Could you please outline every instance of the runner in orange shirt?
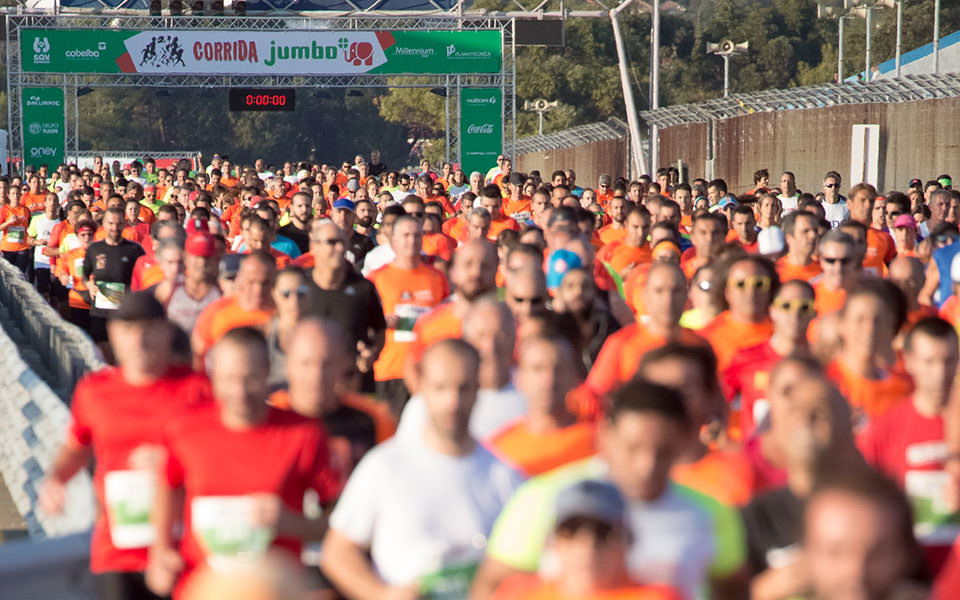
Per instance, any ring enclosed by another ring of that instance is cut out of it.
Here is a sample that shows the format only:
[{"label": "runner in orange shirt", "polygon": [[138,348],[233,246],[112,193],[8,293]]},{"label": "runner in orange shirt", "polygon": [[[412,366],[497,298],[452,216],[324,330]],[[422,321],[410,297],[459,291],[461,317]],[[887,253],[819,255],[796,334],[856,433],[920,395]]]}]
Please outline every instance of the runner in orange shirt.
[{"label": "runner in orange shirt", "polygon": [[883,280],[868,279],[860,282],[846,297],[839,324],[840,349],[827,369],[828,377],[834,381],[856,411],[855,425],[859,428],[865,425],[868,419],[881,415],[912,392],[912,382],[909,376],[899,370],[892,371],[881,366],[883,358],[890,353],[894,337],[906,319],[906,302],[901,291],[893,283]]},{"label": "runner in orange shirt", "polygon": [[567,409],[567,394],[579,384],[582,376],[574,366],[579,359],[567,338],[530,335],[521,342],[516,377],[518,388],[528,400],[528,415],[508,424],[485,441],[490,450],[508,464],[515,466],[528,477],[543,473],[573,461],[591,456],[596,453],[596,427],[594,423],[577,423],[576,417]]},{"label": "runner in orange shirt", "polygon": [[689,280],[699,268],[707,264],[724,249],[727,226],[725,216],[715,213],[702,213],[694,217],[691,232],[691,241],[694,247],[685,251],[681,260],[681,267]]},{"label": "runner in orange shirt", "polygon": [[441,227],[442,232],[459,241],[466,239],[467,222],[469,215],[473,208],[476,195],[468,191],[461,196],[458,215],[445,221]]},{"label": "runner in orange shirt", "polygon": [[741,506],[750,501],[754,490],[753,474],[748,460],[742,454],[710,449],[700,438],[701,428],[723,421],[723,401],[717,376],[716,357],[708,347],[671,343],[647,353],[639,365],[638,374],[644,379],[675,389],[683,397],[692,426],[690,438],[686,448],[672,468],[672,480],[712,497],[723,504]]},{"label": "runner in orange shirt", "polygon": [[490,213],[491,217],[491,222],[487,237],[490,241],[496,241],[497,237],[502,230],[506,229],[512,229],[519,232],[520,227],[514,219],[502,215],[501,211],[502,201],[502,197],[498,187],[494,185],[488,185],[481,190],[480,199],[480,205]]},{"label": "runner in orange shirt", "polygon": [[787,247],[787,254],[779,259],[776,264],[781,281],[785,282],[794,279],[800,279],[810,282],[823,271],[815,258],[819,236],[816,216],[806,211],[794,211],[783,217],[782,226]]},{"label": "runner in orange shirt", "polygon": [[609,264],[621,278],[626,279],[632,269],[641,264],[648,264],[651,260],[651,250],[647,240],[650,231],[651,221],[650,214],[644,207],[636,207],[629,211],[626,221],[626,234],[622,242],[614,242],[605,246],[597,253],[596,260]]},{"label": "runner in orange shirt", "polygon": [[16,186],[10,186],[8,193],[9,203],[0,207],[0,232],[4,233],[0,244],[0,250],[6,260],[26,274],[32,263],[31,247],[27,239],[27,231],[31,217],[31,210],[21,203],[21,189]]},{"label": "runner in orange shirt", "polygon": [[768,340],[774,331],[769,316],[769,306],[779,287],[779,279],[772,262],[764,258],[752,255],[733,257],[716,278],[726,309],[699,333],[709,340],[718,358],[718,366],[721,372],[729,366],[731,359],[738,350],[759,344]]},{"label": "runner in orange shirt", "polygon": [[[890,234],[872,227],[872,214],[874,205],[879,195],[874,186],[866,183],[860,183],[850,190],[847,203],[850,214],[850,220],[860,223],[866,228],[866,239],[867,247],[864,259],[864,267],[874,266],[879,267],[889,263],[896,254],[896,247]],[[881,272],[881,276],[885,274]]]},{"label": "runner in orange shirt", "polygon": [[28,178],[29,191],[22,195],[21,204],[30,210],[34,214],[44,212],[44,204],[46,195],[46,191],[41,188],[40,178],[35,174],[31,174]]},{"label": "runner in orange shirt", "polygon": [[90,299],[86,284],[87,278],[83,271],[83,264],[88,246],[92,243],[97,226],[92,220],[80,220],[75,226],[75,233],[80,245],[60,256],[56,266],[56,274],[63,286],[68,289],[68,320],[85,331],[89,330],[89,317]]},{"label": "runner in orange shirt", "polygon": [[646,310],[645,318],[622,328],[607,338],[586,380],[586,385],[597,397],[604,397],[633,376],[643,356],[652,349],[661,346],[670,341],[694,345],[707,345],[707,341],[690,330],[679,326],[679,321],[687,299],[686,281],[678,267],[664,263],[658,263],[651,266],[643,291],[643,304]]},{"label": "runner in orange shirt", "polygon": [[598,234],[601,241],[605,246],[617,241],[622,241],[626,234],[626,221],[627,217],[626,200],[621,197],[615,197],[610,200],[606,209],[606,213],[610,218],[610,223],[599,229]]},{"label": "runner in orange shirt", "polygon": [[820,265],[823,272],[813,282],[816,293],[816,306],[818,314],[822,316],[838,311],[842,308],[847,292],[860,278],[861,266],[856,259],[856,241],[847,233],[837,230],[831,230],[824,235],[819,244]]},{"label": "runner in orange shirt", "polygon": [[746,252],[754,254],[758,252],[758,233],[755,216],[753,210],[750,206],[741,204],[736,206],[733,210],[731,221],[731,230],[734,234],[734,239]]},{"label": "runner in orange shirt", "polygon": [[505,198],[502,209],[503,213],[516,221],[519,225],[524,225],[531,220],[532,216],[531,207],[531,197],[524,194],[523,189],[525,182],[525,177],[519,173],[512,173],[506,185],[509,195]]},{"label": "runner in orange shirt", "polygon": [[423,249],[424,254],[434,257],[439,260],[449,264],[452,258],[453,252],[456,250],[458,242],[450,236],[442,232],[441,216],[431,213],[425,213],[423,223],[424,228]]},{"label": "runner in orange shirt", "polygon": [[419,318],[441,303],[449,294],[448,281],[441,272],[421,262],[422,236],[422,227],[416,219],[406,215],[398,218],[394,224],[390,244],[396,254],[394,261],[370,273],[369,278],[375,285],[380,295],[387,324],[385,345],[374,365],[374,376],[377,383],[378,396],[390,403],[393,412],[399,415],[410,394],[403,381],[406,354],[416,339],[414,328]]},{"label": "runner in orange shirt", "polygon": [[198,367],[203,365],[203,359],[208,351],[227,331],[239,327],[265,327],[273,315],[274,309],[271,293],[276,272],[276,264],[271,256],[261,251],[254,251],[243,258],[236,276],[233,295],[223,297],[208,305],[198,318],[192,334],[191,344]]},{"label": "runner in orange shirt", "polygon": [[879,277],[886,277],[887,265],[880,255],[876,253],[870,246],[872,233],[870,229],[858,221],[846,220],[839,226],[838,230],[848,234],[854,238],[861,266],[864,272]]}]

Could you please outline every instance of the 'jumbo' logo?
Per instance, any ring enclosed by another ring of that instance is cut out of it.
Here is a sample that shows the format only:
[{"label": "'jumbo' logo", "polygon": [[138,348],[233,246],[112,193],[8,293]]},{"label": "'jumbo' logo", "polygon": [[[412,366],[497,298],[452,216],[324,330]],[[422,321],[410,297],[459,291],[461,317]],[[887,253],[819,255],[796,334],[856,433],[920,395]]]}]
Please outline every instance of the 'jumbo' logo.
[{"label": "'jumbo' logo", "polygon": [[33,60],[35,64],[50,64],[50,43],[48,37],[35,37],[33,43],[33,49],[34,53]]}]

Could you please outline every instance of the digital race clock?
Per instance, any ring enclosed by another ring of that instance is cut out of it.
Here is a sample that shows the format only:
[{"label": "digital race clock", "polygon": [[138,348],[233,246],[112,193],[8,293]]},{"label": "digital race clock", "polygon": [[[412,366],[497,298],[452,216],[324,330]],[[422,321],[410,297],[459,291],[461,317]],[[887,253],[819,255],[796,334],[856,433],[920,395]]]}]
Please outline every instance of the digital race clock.
[{"label": "digital race clock", "polygon": [[293,111],[295,107],[295,90],[291,88],[230,88],[229,93],[229,111]]}]

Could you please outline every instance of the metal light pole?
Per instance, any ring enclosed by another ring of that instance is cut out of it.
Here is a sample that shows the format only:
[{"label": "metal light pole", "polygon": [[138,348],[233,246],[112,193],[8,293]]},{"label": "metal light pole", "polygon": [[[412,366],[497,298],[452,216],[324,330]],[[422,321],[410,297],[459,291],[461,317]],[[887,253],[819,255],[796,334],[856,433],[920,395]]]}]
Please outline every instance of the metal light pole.
[{"label": "metal light pole", "polygon": [[842,15],[838,20],[838,65],[837,72],[839,84],[843,84],[844,80],[844,18]]},{"label": "metal light pole", "polygon": [[[659,109],[659,82],[660,50],[660,0],[652,0],[651,5],[652,9],[651,22],[651,56],[650,79],[650,104],[651,110]],[[651,125],[649,134],[650,146],[650,173],[655,176],[659,167],[659,134],[657,125]]]},{"label": "metal light pole", "polygon": [[631,154],[631,163],[634,177],[639,176],[643,171],[645,161],[641,144],[639,122],[634,100],[632,87],[630,83],[627,61],[622,34],[620,30],[618,16],[633,0],[624,0],[620,5],[609,11],[618,57],[618,63],[628,125]]},{"label": "metal light pole", "polygon": [[724,62],[724,81],[723,94],[725,98],[729,96],[729,75],[730,55],[725,53],[722,57]]},{"label": "metal light pole", "polygon": [[539,98],[532,101],[525,101],[524,103],[523,110],[538,113],[538,135],[543,135],[543,124],[544,114],[558,107],[558,101],[548,101],[542,98]]},{"label": "metal light pole", "polygon": [[865,81],[869,82],[871,78],[871,43],[872,21],[872,7],[868,6],[865,10],[866,28],[865,55]]},{"label": "metal light pole", "polygon": [[934,5],[934,28],[933,51],[933,58],[934,62],[933,69],[934,74],[939,73],[939,52],[940,48],[939,37],[940,0],[935,0]]},{"label": "metal light pole", "polygon": [[901,73],[902,33],[903,9],[903,0],[896,0],[897,5],[896,26],[896,38],[895,61],[896,78],[901,78]]}]

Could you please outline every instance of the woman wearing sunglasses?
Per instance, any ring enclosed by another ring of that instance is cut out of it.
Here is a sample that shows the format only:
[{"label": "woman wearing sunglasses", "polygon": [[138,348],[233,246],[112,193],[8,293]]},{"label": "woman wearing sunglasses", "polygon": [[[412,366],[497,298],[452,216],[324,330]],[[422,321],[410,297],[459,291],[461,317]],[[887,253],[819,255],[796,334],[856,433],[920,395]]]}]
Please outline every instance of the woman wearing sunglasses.
[{"label": "woman wearing sunglasses", "polygon": [[769,339],[774,330],[769,315],[769,306],[779,287],[779,278],[772,262],[759,256],[742,254],[729,259],[719,269],[719,275],[716,279],[717,287],[713,292],[724,310],[708,325],[700,333],[710,341],[718,358],[718,367],[721,372],[728,367],[732,358],[737,351],[762,343]]},{"label": "woman wearing sunglasses", "polygon": [[[811,356],[806,332],[812,320],[816,315],[814,289],[807,281],[795,279],[782,284],[769,308],[769,316],[774,328],[770,339],[760,344],[738,351],[731,360],[731,364],[721,375],[725,396],[732,401],[730,424],[734,438],[738,432],[742,439],[749,439],[757,426],[763,422],[769,411],[769,403],[767,399],[767,386],[771,370],[784,357],[798,355]],[[739,424],[737,419],[739,409]]]}]

